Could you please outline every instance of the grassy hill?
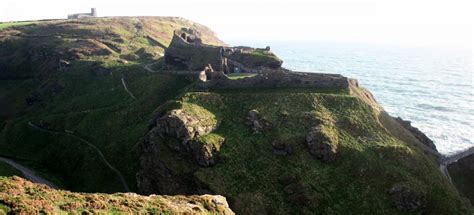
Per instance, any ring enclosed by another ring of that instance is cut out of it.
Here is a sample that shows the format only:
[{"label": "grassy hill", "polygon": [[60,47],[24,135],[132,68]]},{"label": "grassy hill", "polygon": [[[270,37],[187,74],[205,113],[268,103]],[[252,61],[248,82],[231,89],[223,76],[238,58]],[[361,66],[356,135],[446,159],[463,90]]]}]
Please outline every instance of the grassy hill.
[{"label": "grassy hill", "polygon": [[[419,196],[425,207],[416,210],[416,214],[469,214],[467,203],[438,170],[436,158],[409,132],[384,112],[362,87],[345,90],[287,89],[196,92],[192,89],[194,82],[185,76],[148,72],[143,66],[159,61],[170,42],[173,30],[191,26],[202,33],[204,44],[224,45],[209,28],[181,18],[161,17],[125,17],[76,20],[40,21],[26,25],[11,26],[0,29],[0,155],[12,158],[34,169],[46,178],[71,191],[112,193],[127,191],[138,191],[136,174],[147,168],[140,161],[144,155],[142,144],[147,138],[157,118],[174,109],[179,109],[196,117],[209,119],[207,123],[219,125],[211,134],[192,139],[217,151],[216,165],[202,168],[190,154],[176,149],[180,142],[170,137],[161,137],[156,141],[158,149],[147,159],[160,163],[164,169],[154,169],[143,174],[156,183],[156,190],[144,191],[162,194],[192,194],[211,193],[227,196],[231,207],[242,214],[280,214],[303,213],[340,214],[404,214],[393,205],[391,190],[398,187],[409,189],[408,196]],[[306,144],[308,132],[317,124],[323,124],[321,129],[339,151],[333,163],[323,162],[311,155]],[[268,127],[256,134],[248,124],[248,115],[251,110],[257,111]],[[275,143],[291,149],[288,155],[273,154]],[[167,193],[161,188],[174,186],[187,188]],[[12,179],[2,179],[4,185],[8,185]],[[112,199],[117,196],[100,196]]]},{"label": "grassy hill", "polygon": [[[292,90],[273,90],[275,91],[229,92],[188,92],[179,100],[180,108],[189,112],[200,109],[209,111],[221,125],[209,135],[215,135],[225,138],[224,144],[220,147],[219,160],[215,166],[204,168],[200,167],[186,154],[174,152],[169,141],[156,141],[163,146],[156,157],[172,170],[171,174],[178,176],[193,175],[215,193],[226,195],[233,210],[242,214],[271,214],[312,213],[316,211],[323,214],[402,214],[393,207],[388,192],[396,184],[403,184],[413,187],[426,194],[428,202],[426,208],[417,212],[429,214],[467,214],[466,203],[439,171],[435,157],[424,152],[417,145],[401,141],[392,135],[379,120],[377,111],[372,106],[355,95],[345,92],[322,92],[314,91],[296,92]],[[307,114],[334,122],[332,131],[339,141],[339,153],[334,163],[325,163],[313,158],[305,144],[305,137],[312,124]],[[247,112],[254,109],[273,126],[269,131],[256,135],[246,123]],[[292,154],[285,156],[279,156],[272,153],[272,144],[275,140],[283,143],[292,148]]]},{"label": "grassy hill", "polygon": [[[66,188],[77,191],[95,191],[108,192],[125,191],[119,180],[94,150],[73,136],[85,139],[99,148],[107,160],[123,174],[129,187],[135,188],[136,161],[133,147],[145,133],[153,110],[166,101],[178,95],[190,82],[181,77],[161,74],[153,74],[144,70],[143,65],[152,60],[160,58],[172,37],[173,30],[185,27],[191,27],[199,29],[207,43],[223,44],[208,28],[181,18],[151,17],[131,18],[108,18],[88,20],[65,20],[37,22],[27,26],[17,26],[6,28],[1,31],[0,54],[0,155],[10,156],[44,172]],[[46,126],[51,130],[66,130],[74,132],[74,136],[56,132],[45,132],[29,126],[29,122]],[[133,94],[136,100],[126,92],[122,83],[122,79]],[[68,61],[63,65],[57,65],[62,61]]]}]

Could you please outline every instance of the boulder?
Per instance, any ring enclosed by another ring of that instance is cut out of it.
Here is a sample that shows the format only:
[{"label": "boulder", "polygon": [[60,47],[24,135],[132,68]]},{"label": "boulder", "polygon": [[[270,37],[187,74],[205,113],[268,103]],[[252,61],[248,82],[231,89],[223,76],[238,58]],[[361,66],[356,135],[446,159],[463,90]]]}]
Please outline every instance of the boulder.
[{"label": "boulder", "polygon": [[402,183],[395,184],[390,190],[389,193],[392,203],[398,210],[405,212],[413,212],[426,207],[427,201],[425,193],[414,189],[412,187]]},{"label": "boulder", "polygon": [[331,162],[335,161],[338,150],[338,140],[336,135],[332,133],[332,129],[327,126],[321,125],[313,127],[306,135],[306,140],[307,146],[311,155],[320,160],[324,162]]},{"label": "boulder", "polygon": [[275,155],[279,155],[284,156],[291,155],[293,151],[291,145],[281,140],[274,140],[272,143],[273,154]]},{"label": "boulder", "polygon": [[258,111],[259,110],[254,109],[252,110],[250,110],[247,115],[247,120],[246,124],[250,126],[252,130],[255,134],[259,134],[269,130],[271,129],[271,125],[267,120],[262,117]]}]

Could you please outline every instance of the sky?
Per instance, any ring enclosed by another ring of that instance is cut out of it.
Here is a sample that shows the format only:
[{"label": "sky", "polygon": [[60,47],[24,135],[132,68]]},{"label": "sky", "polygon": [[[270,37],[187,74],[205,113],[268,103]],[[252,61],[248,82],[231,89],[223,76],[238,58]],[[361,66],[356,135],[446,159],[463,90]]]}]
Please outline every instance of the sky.
[{"label": "sky", "polygon": [[47,19],[61,19],[72,13],[87,12],[93,7],[97,8],[98,16],[180,16],[211,27],[224,41],[247,40],[284,40],[354,42],[424,46],[445,46],[468,47],[473,48],[474,1],[470,0],[310,0],[157,0],[130,0],[126,1],[108,0],[1,0],[0,7],[0,21],[9,21]]}]

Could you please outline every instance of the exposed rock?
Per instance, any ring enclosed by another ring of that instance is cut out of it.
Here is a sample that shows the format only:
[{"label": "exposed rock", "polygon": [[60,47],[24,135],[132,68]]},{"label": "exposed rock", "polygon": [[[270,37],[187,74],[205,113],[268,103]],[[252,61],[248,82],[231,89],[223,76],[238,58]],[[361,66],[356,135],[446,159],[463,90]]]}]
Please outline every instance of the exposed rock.
[{"label": "exposed rock", "polygon": [[[472,206],[474,203],[474,153],[467,156],[461,158],[456,162],[451,163],[447,167],[448,171],[453,183],[461,194],[470,200]],[[469,149],[474,151],[474,148]]]},{"label": "exposed rock", "polygon": [[252,131],[256,134],[259,134],[264,132],[270,130],[272,126],[271,125],[267,120],[260,116],[260,114],[258,111],[258,110],[253,109],[248,112],[246,120],[247,120],[246,123],[247,125],[251,126]]},{"label": "exposed rock", "polygon": [[399,210],[405,212],[413,212],[426,207],[427,201],[425,193],[416,190],[404,184],[400,183],[395,185],[390,189],[389,193],[391,197],[392,204]]},{"label": "exposed rock", "polygon": [[[205,184],[201,183],[199,179],[194,176],[192,172],[180,172],[176,169],[170,168],[170,164],[165,162],[163,159],[159,159],[164,155],[161,153],[171,153],[170,151],[166,151],[167,146],[164,143],[164,138],[156,137],[154,132],[149,132],[143,141],[138,146],[137,151],[139,154],[139,162],[140,168],[136,175],[138,192],[145,195],[154,194],[172,195],[181,194],[212,194],[212,193]],[[175,154],[171,156],[182,156],[179,154]],[[179,149],[183,148],[181,145]]]},{"label": "exposed rock", "polygon": [[436,146],[433,141],[429,138],[422,132],[417,128],[412,126],[411,123],[411,121],[405,120],[399,117],[398,117],[396,118],[395,118],[402,126],[413,134],[417,140],[418,140],[425,145],[436,151],[437,151]]},{"label": "exposed rock", "polygon": [[276,155],[283,155],[281,156],[291,155],[293,151],[291,145],[290,145],[287,143],[280,140],[274,140],[272,143],[273,154]]},{"label": "exposed rock", "polygon": [[135,61],[141,58],[136,54],[130,53],[131,54],[120,55],[120,58],[124,59],[128,61]]},{"label": "exposed rock", "polygon": [[224,138],[217,135],[216,135],[211,134],[206,136],[198,138],[199,139],[193,140],[193,141],[191,145],[194,157],[199,166],[206,167],[213,166],[217,161],[217,154],[225,140]]},{"label": "exposed rock", "polygon": [[[217,125],[217,121],[210,119],[206,116],[194,116],[185,112],[185,111],[180,109],[176,109],[171,111],[166,115],[157,120],[155,132],[161,135],[166,135],[180,139],[185,144],[194,138],[211,132],[216,129]],[[211,123],[214,121],[216,123]]]},{"label": "exposed rock", "polygon": [[320,125],[314,127],[307,133],[306,140],[307,145],[309,149],[310,154],[311,154],[316,158],[324,162],[331,162],[335,161],[336,156],[338,152],[338,141],[337,136],[331,134],[327,126]]}]

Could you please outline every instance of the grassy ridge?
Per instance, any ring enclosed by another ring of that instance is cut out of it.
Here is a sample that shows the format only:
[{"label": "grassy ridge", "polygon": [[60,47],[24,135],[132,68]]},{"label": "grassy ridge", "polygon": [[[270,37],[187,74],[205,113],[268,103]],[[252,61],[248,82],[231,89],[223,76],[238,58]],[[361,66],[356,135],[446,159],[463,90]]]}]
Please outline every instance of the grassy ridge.
[{"label": "grassy ridge", "polygon": [[[317,211],[323,214],[400,214],[391,205],[387,192],[394,183],[404,183],[411,184],[428,193],[429,204],[425,212],[433,214],[464,214],[466,209],[453,187],[449,185],[440,173],[434,159],[426,155],[417,148],[400,141],[392,136],[380,125],[375,114],[367,104],[352,96],[343,94],[299,93],[291,91],[280,92],[188,93],[182,99],[184,108],[196,105],[213,113],[221,123],[219,128],[211,134],[222,136],[226,141],[220,149],[221,162],[210,168],[188,169],[183,166],[192,166],[192,163],[184,163],[174,156],[162,158],[177,171],[191,171],[214,191],[227,196],[234,210],[238,213],[257,213],[286,214],[295,212],[306,213]],[[335,164],[325,164],[312,158],[304,144],[305,136],[311,124],[304,121],[306,113],[312,113],[324,118],[335,119],[335,131],[340,143],[340,153]],[[250,109],[257,109],[273,126],[272,130],[261,135],[255,134],[245,124],[246,115]],[[302,206],[294,203],[288,198],[292,190],[292,186],[300,186],[311,200],[310,204]],[[282,140],[293,148],[293,154],[289,156],[277,156],[272,154],[272,140]],[[295,183],[290,186],[281,183],[281,179],[292,177]]]}]

